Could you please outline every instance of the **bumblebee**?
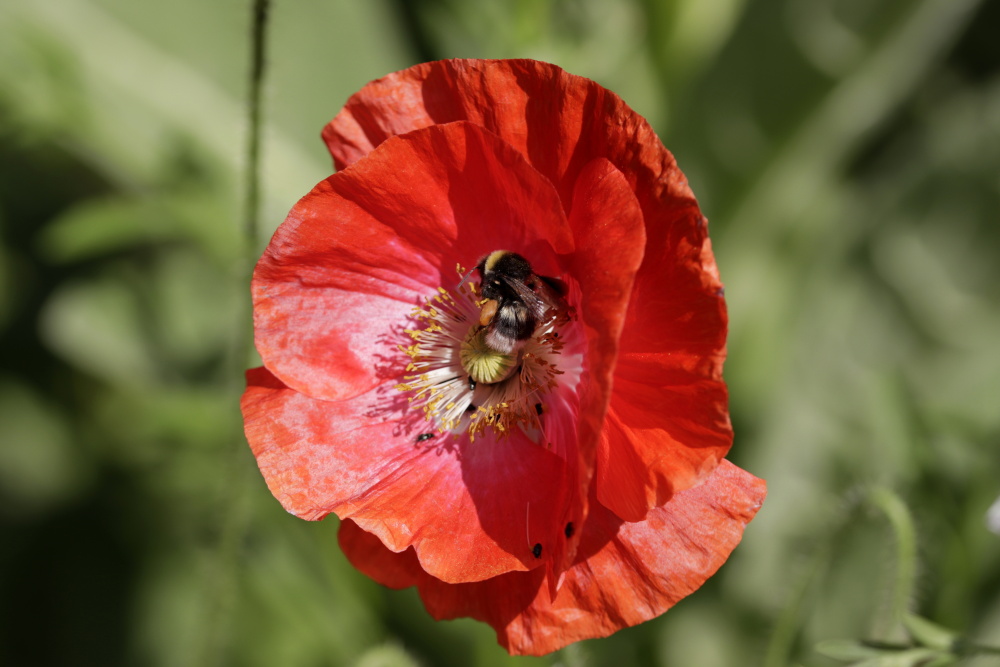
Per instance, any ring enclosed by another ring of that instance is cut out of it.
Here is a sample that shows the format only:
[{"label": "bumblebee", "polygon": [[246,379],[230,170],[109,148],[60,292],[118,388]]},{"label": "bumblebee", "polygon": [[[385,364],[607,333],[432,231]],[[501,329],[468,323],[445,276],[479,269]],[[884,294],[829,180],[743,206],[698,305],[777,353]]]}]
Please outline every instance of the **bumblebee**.
[{"label": "bumblebee", "polygon": [[485,330],[484,340],[487,346],[503,354],[510,354],[520,348],[532,336],[539,325],[566,311],[565,301],[566,287],[560,280],[535,274],[529,262],[523,256],[504,250],[498,250],[487,255],[481,259],[476,268],[480,276],[480,292],[483,300],[480,315],[480,324]]}]

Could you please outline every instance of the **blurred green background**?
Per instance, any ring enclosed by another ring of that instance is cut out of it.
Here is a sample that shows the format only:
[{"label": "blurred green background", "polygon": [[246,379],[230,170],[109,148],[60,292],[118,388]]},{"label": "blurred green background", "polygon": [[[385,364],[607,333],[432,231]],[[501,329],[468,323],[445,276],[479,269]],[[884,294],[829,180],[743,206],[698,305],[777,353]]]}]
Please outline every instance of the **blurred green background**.
[{"label": "blurred green background", "polygon": [[[687,174],[708,218],[732,316],[728,372],[737,439],[730,458],[769,481],[769,499],[730,562],[705,588],[653,622],[540,659],[512,658],[495,645],[493,630],[468,620],[434,624],[412,591],[385,591],[351,569],[337,549],[335,518],[313,525],[286,515],[264,486],[242,437],[238,408],[248,312],[242,217],[250,0],[4,0],[0,8],[0,665],[359,665],[654,665],[709,667],[843,664],[815,652],[816,643],[833,638],[906,639],[891,621],[898,546],[892,524],[865,499],[875,487],[897,493],[915,518],[918,562],[912,589],[903,588],[912,610],[978,641],[1000,645],[1000,536],[987,532],[984,514],[1000,491],[1000,2],[996,0],[373,0],[279,1],[272,4],[264,111],[262,217],[267,237],[293,203],[333,169],[317,133],[351,94],[369,80],[417,62],[446,57],[532,57],[556,63],[616,91],[651,122]],[[963,664],[999,665],[985,656]]]}]

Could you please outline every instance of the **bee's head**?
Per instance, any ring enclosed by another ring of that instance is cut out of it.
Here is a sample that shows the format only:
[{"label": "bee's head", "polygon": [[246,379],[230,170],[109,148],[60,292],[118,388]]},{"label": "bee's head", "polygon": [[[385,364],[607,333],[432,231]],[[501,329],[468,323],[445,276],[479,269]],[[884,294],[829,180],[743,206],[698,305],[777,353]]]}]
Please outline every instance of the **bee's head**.
[{"label": "bee's head", "polygon": [[481,281],[481,292],[483,297],[489,299],[511,298],[514,294],[508,286],[508,282],[524,282],[533,273],[530,263],[519,254],[504,250],[497,250],[488,254],[481,259],[477,266]]}]

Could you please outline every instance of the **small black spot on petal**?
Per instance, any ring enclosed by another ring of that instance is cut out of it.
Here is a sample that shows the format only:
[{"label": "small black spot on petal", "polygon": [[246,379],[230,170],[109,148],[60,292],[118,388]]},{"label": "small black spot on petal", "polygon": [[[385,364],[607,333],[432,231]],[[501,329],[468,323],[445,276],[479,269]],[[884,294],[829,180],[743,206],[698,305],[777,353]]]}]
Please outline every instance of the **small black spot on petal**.
[{"label": "small black spot on petal", "polygon": [[535,409],[538,416],[541,416],[543,413],[543,407],[542,403],[536,403],[535,405]]},{"label": "small black spot on petal", "polygon": [[533,548],[532,552],[535,558],[541,558],[542,551],[542,547],[541,543],[536,543]]},{"label": "small black spot on petal", "polygon": [[424,433],[419,435],[416,439],[417,442],[423,442],[431,439],[435,437],[435,433]]},{"label": "small black spot on petal", "polygon": [[572,537],[574,533],[574,526],[572,522],[567,522],[564,532],[567,539]]},{"label": "small black spot on petal", "polygon": [[466,409],[466,412],[473,412],[477,410],[478,406],[470,402],[470,403]]}]

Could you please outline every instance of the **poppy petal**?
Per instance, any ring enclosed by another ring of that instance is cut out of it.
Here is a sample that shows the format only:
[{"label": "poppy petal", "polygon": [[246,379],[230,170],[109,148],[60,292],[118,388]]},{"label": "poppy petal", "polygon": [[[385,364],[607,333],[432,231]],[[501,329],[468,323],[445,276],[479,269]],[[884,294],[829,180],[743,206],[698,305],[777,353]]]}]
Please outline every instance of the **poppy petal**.
[{"label": "poppy petal", "polygon": [[422,575],[426,576],[413,549],[407,549],[399,553],[388,550],[378,537],[362,529],[353,520],[345,519],[340,522],[338,533],[338,542],[342,551],[355,568],[378,583],[397,590],[417,585]]},{"label": "poppy petal", "polygon": [[615,391],[598,448],[596,486],[599,501],[627,521],[640,521],[649,509],[667,502],[673,494],[696,485],[722,460],[732,443],[732,434],[727,409],[727,393],[724,383],[681,372],[659,372],[657,382],[634,380],[629,374],[618,372],[615,377]]},{"label": "poppy petal", "polygon": [[406,357],[396,353],[413,308],[443,286],[458,283],[457,265],[471,268],[482,255],[498,249],[511,249],[531,257],[539,272],[558,273],[557,253],[571,253],[574,244],[561,204],[551,184],[510,147],[488,132],[466,122],[432,127],[387,141],[351,168],[327,178],[297,204],[275,234],[254,272],[255,342],[266,367],[291,388],[319,399],[336,400],[358,396],[392,377],[401,378]]},{"label": "poppy petal", "polygon": [[697,485],[728,452],[733,437],[728,415],[728,395],[722,377],[728,318],[704,220],[695,207],[692,212],[674,218],[663,234],[651,232],[647,215],[647,234],[662,237],[655,243],[647,243],[647,255],[637,276],[622,333],[618,363],[615,372],[615,395],[598,456],[598,496],[626,521],[639,521],[648,509],[664,503],[672,493]]},{"label": "poppy petal", "polygon": [[514,572],[483,582],[449,585],[413,569],[406,553],[373,555],[378,549],[377,541],[353,527],[342,526],[340,531],[351,530],[350,539],[340,540],[350,561],[377,580],[402,584],[415,581],[428,611],[438,620],[467,616],[489,623],[497,631],[499,643],[513,654],[543,655],[582,639],[602,637],[656,617],[694,591],[718,570],[738,543],[745,527],[760,507],[766,493],[766,483],[724,460],[701,485],[675,495],[669,504],[650,511],[643,522],[625,523],[613,513],[596,504],[589,515],[574,566],[567,570],[557,596],[552,599],[543,583],[543,571]]},{"label": "poppy petal", "polygon": [[[345,401],[321,401],[292,390],[263,367],[247,372],[248,387],[242,399],[246,435],[270,490],[288,511],[307,520],[318,520],[332,512],[344,519],[350,518],[397,553],[413,545],[421,567],[434,577],[451,582],[477,581],[513,570],[527,570],[545,562],[554,540],[564,540],[563,509],[568,501],[565,482],[569,477],[565,460],[531,441],[518,431],[501,439],[490,432],[471,440],[440,433],[429,439],[418,438],[426,423],[393,388],[381,388]],[[534,549],[539,542],[549,547],[539,556]]]},{"label": "poppy petal", "polygon": [[684,210],[695,202],[682,174],[647,122],[615,94],[591,80],[568,73],[555,65],[527,59],[499,60],[452,59],[417,65],[370,82],[348,100],[341,112],[323,129],[323,137],[338,169],[349,166],[392,136],[437,124],[466,120],[488,129],[528,158],[531,164],[554,183],[568,209],[579,173],[594,159],[607,158],[626,175],[646,212],[645,199],[668,199],[667,214]]}]

